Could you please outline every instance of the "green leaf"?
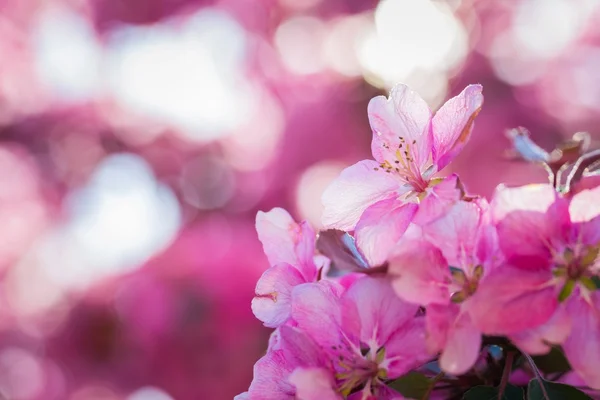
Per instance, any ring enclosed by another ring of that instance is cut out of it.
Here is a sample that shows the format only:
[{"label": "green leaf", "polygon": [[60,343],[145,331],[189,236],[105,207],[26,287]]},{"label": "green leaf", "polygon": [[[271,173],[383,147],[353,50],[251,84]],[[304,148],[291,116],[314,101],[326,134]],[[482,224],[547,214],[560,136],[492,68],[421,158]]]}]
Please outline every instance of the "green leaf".
[{"label": "green leaf", "polygon": [[[483,386],[476,386],[467,391],[463,396],[463,400],[499,400],[499,387]],[[516,386],[508,384],[505,388],[504,392],[500,400],[524,400],[524,393],[522,389]]]},{"label": "green leaf", "polygon": [[556,373],[567,372],[571,370],[571,367],[564,354],[560,347],[553,347],[549,353],[541,356],[534,356],[532,357],[537,367],[546,374],[551,373]]},{"label": "green leaf", "polygon": [[411,372],[387,384],[387,385],[400,393],[405,397],[415,399],[422,399],[427,392],[433,381],[423,374],[415,372]]},{"label": "green leaf", "polygon": [[592,398],[574,387],[568,385],[542,380],[545,394],[540,383],[540,380],[533,378],[528,385],[528,400],[592,400]]}]

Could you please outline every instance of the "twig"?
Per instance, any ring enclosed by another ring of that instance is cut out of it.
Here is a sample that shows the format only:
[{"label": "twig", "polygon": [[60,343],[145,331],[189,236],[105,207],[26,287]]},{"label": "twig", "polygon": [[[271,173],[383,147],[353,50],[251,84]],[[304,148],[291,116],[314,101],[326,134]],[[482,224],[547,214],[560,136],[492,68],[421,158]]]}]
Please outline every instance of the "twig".
[{"label": "twig", "polygon": [[544,380],[540,372],[532,358],[527,354],[523,352],[522,354],[527,360],[532,368],[532,369],[536,376],[536,379],[539,381],[541,390],[546,400],[550,400],[550,398],[547,392],[544,384]]},{"label": "twig", "polygon": [[514,360],[515,352],[509,351],[506,356],[503,373],[499,387],[498,400],[502,400],[503,395],[509,380],[513,362]]}]

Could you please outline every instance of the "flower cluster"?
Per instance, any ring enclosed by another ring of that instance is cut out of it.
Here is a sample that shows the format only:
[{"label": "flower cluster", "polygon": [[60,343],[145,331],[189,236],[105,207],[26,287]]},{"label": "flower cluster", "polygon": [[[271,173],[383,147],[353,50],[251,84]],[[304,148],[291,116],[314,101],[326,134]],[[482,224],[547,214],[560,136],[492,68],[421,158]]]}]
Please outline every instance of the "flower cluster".
[{"label": "flower cluster", "polygon": [[[265,400],[296,399],[300,400],[438,398],[522,398],[526,390],[528,398],[552,398],[554,391],[569,399],[590,398],[600,387],[600,176],[596,173],[600,152],[586,152],[589,142],[581,132],[550,154],[535,144],[523,127],[510,132],[516,154],[523,159],[543,165],[550,175],[549,183],[512,188],[500,185],[490,201],[467,194],[457,174],[443,176],[438,173],[452,161],[469,139],[475,119],[483,104],[482,86],[472,84],[433,113],[416,93],[402,84],[393,88],[389,97],[377,96],[368,105],[368,116],[373,133],[372,152],[374,160],[365,160],[345,169],[323,194],[325,230],[318,234],[305,222],[297,224],[283,208],[257,214],[257,231],[271,266],[258,281],[252,311],[268,327],[275,328],[265,356],[256,363],[250,389],[235,399]],[[558,354],[566,367],[561,370],[546,369],[549,356]],[[568,376],[580,382],[581,390],[557,382]]]}]

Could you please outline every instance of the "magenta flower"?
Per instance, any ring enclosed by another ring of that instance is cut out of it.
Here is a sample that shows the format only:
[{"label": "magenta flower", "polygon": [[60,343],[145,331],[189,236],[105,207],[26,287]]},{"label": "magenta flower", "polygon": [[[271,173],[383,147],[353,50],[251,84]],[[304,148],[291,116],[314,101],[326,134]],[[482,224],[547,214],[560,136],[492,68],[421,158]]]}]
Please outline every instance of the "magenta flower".
[{"label": "magenta flower", "polygon": [[560,195],[549,185],[539,184],[510,189],[502,186],[497,191],[492,202],[493,217],[497,224],[500,245],[507,258],[506,263],[493,271],[475,296],[472,312],[476,324],[486,333],[507,335],[522,349],[531,353],[541,353],[549,351],[548,343],[562,344],[565,354],[574,370],[593,388],[600,388],[600,360],[597,356],[600,352],[600,297],[598,281],[600,269],[600,187],[582,190],[570,198]]},{"label": "magenta flower", "polygon": [[324,263],[323,256],[315,256],[315,232],[307,222],[297,223],[291,217],[288,212],[280,208],[275,208],[268,212],[258,212],[256,219],[256,227],[258,235],[271,266],[261,277],[257,283],[255,290],[255,296],[252,302],[252,309],[256,317],[268,327],[276,327],[284,323],[289,319],[291,307],[290,301],[292,288],[305,282],[313,282],[317,279],[318,273],[317,263],[321,267]]},{"label": "magenta flower", "polygon": [[[249,391],[242,399],[272,399],[299,398],[305,400],[336,399],[402,399],[401,395],[387,386],[387,382],[403,375],[430,359],[425,348],[424,318],[416,316],[419,306],[406,303],[397,297],[386,280],[366,277],[357,280],[341,295],[334,285],[324,281],[296,286],[293,291],[292,306],[292,319],[297,327],[281,326],[276,339],[272,339],[269,351],[255,366],[255,376]],[[294,332],[295,342],[291,345],[290,332]]]},{"label": "magenta flower", "polygon": [[[373,134],[371,149],[375,160],[365,160],[345,169],[325,192],[322,199],[324,206],[323,222],[326,227],[348,231],[355,230],[357,243],[371,262],[378,263],[385,261],[385,255],[401,236],[417,212],[417,204],[441,179],[432,180],[433,175],[445,167],[460,151],[469,139],[474,119],[482,106],[483,98],[481,85],[469,85],[459,95],[451,99],[433,116],[425,101],[405,85],[397,85],[392,90],[389,98],[379,96],[372,99],[368,107],[368,115]],[[458,200],[460,194],[455,189],[451,197],[453,201]],[[377,252],[371,251],[376,246]]]},{"label": "magenta flower", "polygon": [[390,257],[389,273],[392,279],[392,285],[399,296],[408,301],[426,306],[427,336],[427,343],[429,351],[434,354],[441,351],[439,362],[441,368],[446,372],[457,375],[464,373],[473,366],[479,355],[481,343],[481,332],[473,323],[470,313],[473,295],[477,290],[479,285],[500,260],[497,245],[495,230],[490,226],[487,212],[488,204],[483,200],[468,202],[462,201],[455,204],[449,211],[447,215],[423,227],[421,238],[415,238],[413,234],[400,241]]}]

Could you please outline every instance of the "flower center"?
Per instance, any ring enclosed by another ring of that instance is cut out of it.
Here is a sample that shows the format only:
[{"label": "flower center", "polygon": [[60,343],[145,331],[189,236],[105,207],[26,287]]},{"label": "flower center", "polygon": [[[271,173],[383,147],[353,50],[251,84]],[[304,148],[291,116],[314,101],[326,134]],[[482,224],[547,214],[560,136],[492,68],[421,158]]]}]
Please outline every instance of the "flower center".
[{"label": "flower center", "polygon": [[349,360],[340,355],[338,359],[338,373],[336,373],[336,378],[338,387],[337,391],[345,397],[357,389],[364,387],[372,388],[380,384],[387,376],[387,371],[379,366],[384,360],[386,350],[382,347],[373,355],[368,347],[361,349],[361,356],[356,355]]},{"label": "flower center", "polygon": [[563,301],[568,298],[578,284],[589,291],[593,291],[599,288],[600,280],[598,276],[598,265],[597,261],[600,251],[600,246],[594,247],[585,247],[575,248],[567,247],[561,254],[555,255],[555,264],[552,275],[565,281],[559,293],[559,301]]},{"label": "flower center", "polygon": [[[404,180],[412,186],[416,192],[424,192],[428,186],[428,182],[424,179],[418,166],[415,161],[414,153],[417,141],[413,139],[410,143],[400,136],[398,147],[395,152],[395,157],[392,161],[384,160],[376,170],[380,168],[387,173],[395,172]],[[383,142],[383,147],[387,150],[391,150],[389,144]]]},{"label": "flower center", "polygon": [[473,295],[476,291],[478,287],[479,281],[483,275],[484,270],[482,265],[477,265],[473,270],[471,274],[467,275],[464,270],[454,267],[450,267],[452,278],[452,286],[459,288],[451,294],[451,301],[455,303],[461,303]]}]

